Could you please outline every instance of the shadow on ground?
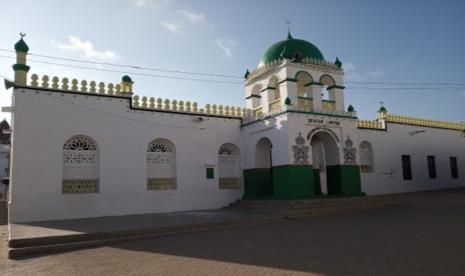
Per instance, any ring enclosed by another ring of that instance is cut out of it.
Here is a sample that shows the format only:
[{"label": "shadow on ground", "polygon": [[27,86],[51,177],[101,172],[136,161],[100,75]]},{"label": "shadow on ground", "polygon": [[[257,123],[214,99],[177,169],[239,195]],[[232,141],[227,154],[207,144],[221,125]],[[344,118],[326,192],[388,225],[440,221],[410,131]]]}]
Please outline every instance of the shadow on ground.
[{"label": "shadow on ground", "polygon": [[119,249],[188,257],[193,258],[276,268],[295,271],[329,274],[421,274],[425,275],[438,274],[459,274],[465,272],[465,193],[461,191],[456,193],[442,192],[418,195],[412,195],[412,199],[403,205],[381,207],[363,211],[317,217],[278,224],[263,225],[209,232],[198,233],[117,244],[112,246]]},{"label": "shadow on ground", "polygon": [[5,275],[19,275],[30,274],[33,270],[35,275],[167,275],[287,275],[303,272],[331,275],[463,275],[465,268],[465,190],[450,190],[406,195],[402,204],[295,220],[288,220],[284,222],[170,236],[119,243],[109,246],[38,257],[17,261],[12,261],[0,256],[0,275],[4,270]]}]

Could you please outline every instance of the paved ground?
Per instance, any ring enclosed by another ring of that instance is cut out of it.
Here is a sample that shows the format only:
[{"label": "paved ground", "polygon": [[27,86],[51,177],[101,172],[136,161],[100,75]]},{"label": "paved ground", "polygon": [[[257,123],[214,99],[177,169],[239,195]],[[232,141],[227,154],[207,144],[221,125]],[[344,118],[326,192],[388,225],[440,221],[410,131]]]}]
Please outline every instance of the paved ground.
[{"label": "paved ground", "polygon": [[6,259],[6,227],[1,227],[0,256],[0,275],[205,275],[288,275],[313,274],[338,275],[465,275],[465,191],[461,191],[413,194],[405,204],[393,206],[380,207],[362,211],[336,214],[291,221],[284,223],[262,225],[173,236],[115,244],[111,246],[77,251],[16,261]]},{"label": "paved ground", "polygon": [[126,231],[144,229],[161,229],[171,227],[194,225],[199,225],[207,223],[218,223],[234,221],[252,220],[266,218],[268,215],[257,213],[246,213],[236,210],[220,209],[209,210],[186,212],[165,213],[104,217],[80,219],[34,222],[23,224],[10,224],[10,237],[13,239],[21,239],[60,236],[88,233],[101,233],[119,231]]}]

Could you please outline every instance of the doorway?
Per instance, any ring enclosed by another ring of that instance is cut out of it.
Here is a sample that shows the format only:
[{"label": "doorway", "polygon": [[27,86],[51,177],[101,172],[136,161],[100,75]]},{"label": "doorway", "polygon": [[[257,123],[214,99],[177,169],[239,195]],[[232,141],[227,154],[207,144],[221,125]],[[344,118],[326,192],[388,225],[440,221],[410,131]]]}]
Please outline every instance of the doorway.
[{"label": "doorway", "polygon": [[262,180],[259,184],[260,188],[259,186],[260,195],[267,197],[268,196],[273,196],[272,169],[272,143],[268,138],[264,137],[257,142],[255,154],[255,168],[259,169],[262,173]]},{"label": "doorway", "polygon": [[332,187],[328,181],[328,167],[339,164],[340,162],[339,148],[338,148],[336,140],[332,135],[325,131],[318,131],[309,138],[312,151],[312,155],[314,174],[315,193],[323,195],[330,195],[339,194],[340,192],[336,187]]}]

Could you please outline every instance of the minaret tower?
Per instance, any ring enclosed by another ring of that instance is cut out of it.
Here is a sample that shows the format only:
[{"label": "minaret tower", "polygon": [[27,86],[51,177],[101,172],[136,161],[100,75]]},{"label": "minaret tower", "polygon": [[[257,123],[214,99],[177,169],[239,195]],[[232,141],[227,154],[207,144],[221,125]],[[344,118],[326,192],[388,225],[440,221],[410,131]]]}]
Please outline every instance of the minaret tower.
[{"label": "minaret tower", "polygon": [[[296,110],[303,112],[343,116],[353,116],[345,111],[344,102],[344,94],[342,62],[337,57],[335,62],[330,62],[325,59],[321,51],[313,44],[305,40],[294,38],[288,25],[287,38],[270,46],[262,56],[258,67],[251,72],[247,71],[245,76],[246,104],[247,108],[252,110],[254,117],[258,117],[281,112],[285,110]],[[324,92],[327,96],[321,97]]]},{"label": "minaret tower", "polygon": [[131,97],[133,94],[133,83],[134,83],[131,78],[127,75],[126,75],[124,76],[123,76],[121,81],[122,95],[127,97]]},{"label": "minaret tower", "polygon": [[20,39],[14,46],[16,53],[16,62],[17,63],[12,66],[15,73],[14,81],[15,85],[20,86],[25,86],[27,83],[27,74],[30,68],[26,63],[26,59],[29,48],[28,46],[23,39],[25,35],[24,33],[20,33],[21,38]]}]

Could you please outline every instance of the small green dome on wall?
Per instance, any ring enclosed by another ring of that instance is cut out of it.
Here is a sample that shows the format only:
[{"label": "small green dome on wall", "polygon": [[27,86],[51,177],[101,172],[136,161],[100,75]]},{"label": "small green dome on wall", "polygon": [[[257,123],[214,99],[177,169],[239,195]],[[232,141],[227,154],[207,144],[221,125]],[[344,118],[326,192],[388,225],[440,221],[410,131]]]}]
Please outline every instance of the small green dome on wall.
[{"label": "small green dome on wall", "polygon": [[124,75],[122,78],[122,82],[124,82],[133,83],[131,78],[127,75]]},{"label": "small green dome on wall", "polygon": [[380,113],[387,113],[387,109],[383,106],[382,105],[378,111]]},{"label": "small green dome on wall", "polygon": [[292,59],[293,58],[312,58],[322,60],[324,60],[324,57],[322,53],[316,46],[309,42],[304,40],[298,39],[294,39],[289,32],[286,40],[279,41],[268,48],[261,58],[260,62],[258,67],[265,65],[265,64],[277,59],[282,58]]},{"label": "small green dome on wall", "polygon": [[27,45],[23,39],[23,37],[21,37],[21,38],[14,46],[15,50],[18,52],[22,52],[27,53],[29,49],[28,45]]}]

